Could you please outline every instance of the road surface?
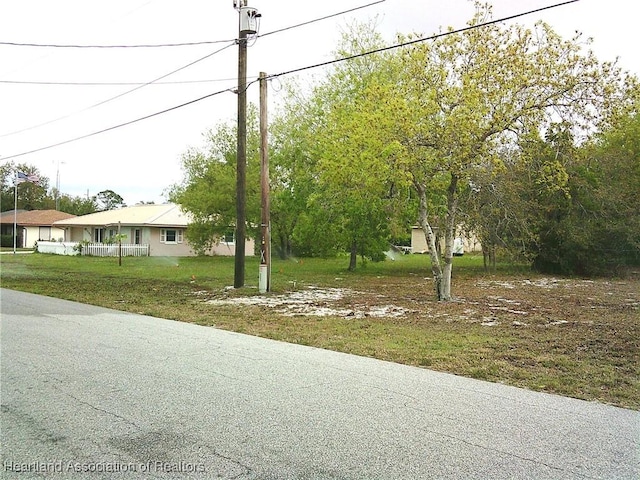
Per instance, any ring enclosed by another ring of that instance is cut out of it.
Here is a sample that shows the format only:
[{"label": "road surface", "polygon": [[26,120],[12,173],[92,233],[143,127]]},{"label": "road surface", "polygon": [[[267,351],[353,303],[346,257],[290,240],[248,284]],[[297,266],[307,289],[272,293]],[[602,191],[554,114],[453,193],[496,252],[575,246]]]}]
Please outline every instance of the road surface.
[{"label": "road surface", "polygon": [[206,327],[131,314],[3,289],[1,293],[1,479],[126,479],[446,479],[640,479],[640,412],[514,388],[386,362],[247,336]]}]

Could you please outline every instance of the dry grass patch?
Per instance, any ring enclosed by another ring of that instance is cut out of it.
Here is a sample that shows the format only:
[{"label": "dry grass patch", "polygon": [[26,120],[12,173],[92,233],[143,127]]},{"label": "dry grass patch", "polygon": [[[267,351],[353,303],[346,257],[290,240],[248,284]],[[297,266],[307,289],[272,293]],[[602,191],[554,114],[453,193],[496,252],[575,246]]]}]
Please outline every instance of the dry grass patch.
[{"label": "dry grass patch", "polygon": [[490,276],[457,278],[455,284],[458,295],[454,302],[444,303],[433,301],[429,280],[415,275],[408,278],[385,276],[369,278],[349,288],[302,286],[291,292],[265,296],[216,293],[199,300],[214,313],[221,307],[235,309],[238,314],[227,317],[225,322],[216,321],[217,326],[257,335],[379,358],[537,390],[605,402],[640,409],[640,281],[635,277],[624,281],[566,279],[538,276]]}]

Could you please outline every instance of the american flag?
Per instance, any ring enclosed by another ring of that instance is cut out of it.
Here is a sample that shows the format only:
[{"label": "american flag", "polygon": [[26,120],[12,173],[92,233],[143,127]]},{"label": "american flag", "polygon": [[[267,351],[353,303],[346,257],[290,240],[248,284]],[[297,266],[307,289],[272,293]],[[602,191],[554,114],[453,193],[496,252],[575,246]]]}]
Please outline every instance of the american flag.
[{"label": "american flag", "polygon": [[19,171],[18,171],[16,176],[15,183],[18,184],[25,182],[31,182],[36,184],[39,183],[40,179],[38,175],[32,174],[27,174],[23,172]]}]

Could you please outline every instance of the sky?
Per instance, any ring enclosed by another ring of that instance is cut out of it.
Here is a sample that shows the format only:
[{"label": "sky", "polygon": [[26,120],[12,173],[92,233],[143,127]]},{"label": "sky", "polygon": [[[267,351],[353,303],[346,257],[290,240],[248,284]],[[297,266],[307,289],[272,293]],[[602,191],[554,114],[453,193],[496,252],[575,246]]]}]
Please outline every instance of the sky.
[{"label": "sky", "polygon": [[[0,162],[11,161],[35,166],[61,192],[75,196],[91,196],[108,189],[120,194],[128,205],[145,202],[165,203],[167,187],[182,180],[181,157],[188,149],[203,147],[204,133],[222,122],[235,122],[237,97],[231,90],[237,85],[238,48],[232,40],[238,36],[238,15],[231,0],[134,0],[3,0],[0,4]],[[259,37],[248,49],[248,80],[256,78],[261,71],[276,74],[333,59],[340,36],[352,23],[374,21],[385,40],[392,41],[398,33],[435,33],[442,27],[463,28],[473,13],[473,3],[467,0],[387,0],[370,5],[377,0],[327,0],[319,2],[280,0],[247,0],[261,15]],[[530,26],[542,19],[568,40],[577,30],[594,39],[590,47],[601,61],[619,60],[621,68],[640,75],[640,55],[634,41],[640,13],[640,2],[629,0],[582,0],[511,21]],[[501,18],[560,3],[562,0],[493,0],[494,18]],[[269,108],[284,96],[281,80],[274,79],[269,86]],[[130,46],[127,48],[70,48],[23,46],[13,44]],[[265,34],[365,5],[356,11],[276,33]],[[130,48],[134,45],[211,42],[219,42],[177,47]],[[322,77],[323,71],[317,68],[298,78],[303,84]],[[248,90],[248,101],[258,104],[258,86],[254,83]],[[174,109],[125,126],[112,128],[170,109]],[[209,95],[213,96],[179,108],[175,107]],[[32,153],[26,153],[64,142],[69,143]]]}]

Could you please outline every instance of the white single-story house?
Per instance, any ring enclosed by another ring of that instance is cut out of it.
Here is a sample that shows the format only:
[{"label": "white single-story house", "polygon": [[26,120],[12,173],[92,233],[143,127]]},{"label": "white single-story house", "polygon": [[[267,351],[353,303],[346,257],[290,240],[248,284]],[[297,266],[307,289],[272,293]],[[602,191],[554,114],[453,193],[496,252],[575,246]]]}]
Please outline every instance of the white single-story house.
[{"label": "white single-story house", "polygon": [[[464,253],[475,252],[481,251],[482,247],[478,239],[473,235],[467,235],[459,234],[454,241],[454,255],[460,255]],[[411,234],[411,253],[428,253],[429,249],[424,232],[420,226],[413,226]],[[441,246],[442,251],[444,251],[444,243]],[[444,242],[442,238],[440,242]]]},{"label": "white single-story house", "polygon": [[[120,234],[122,243],[137,245],[148,245],[149,256],[191,256],[196,255],[186,240],[185,233],[189,223],[189,216],[174,204],[145,204],[98,212],[56,222],[54,226],[65,229],[64,242],[112,243]],[[234,238],[223,238],[206,254],[234,256],[235,252]],[[254,239],[247,239],[245,247],[247,256],[254,255]]]},{"label": "white single-story house", "polygon": [[76,217],[75,215],[54,210],[19,210],[15,212],[12,210],[3,213],[0,217],[1,231],[2,235],[13,235],[14,222],[15,222],[17,235],[16,244],[17,248],[33,248],[38,241],[60,241],[64,238],[65,230],[54,225],[56,221],[60,221]]}]

